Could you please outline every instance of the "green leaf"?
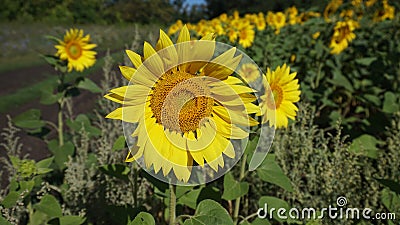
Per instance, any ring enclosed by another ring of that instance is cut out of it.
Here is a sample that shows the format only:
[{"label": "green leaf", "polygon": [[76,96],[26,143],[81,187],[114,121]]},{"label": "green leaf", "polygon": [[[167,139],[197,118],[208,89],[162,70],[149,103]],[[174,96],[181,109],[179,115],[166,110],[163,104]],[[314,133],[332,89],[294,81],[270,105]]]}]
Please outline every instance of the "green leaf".
[{"label": "green leaf", "polygon": [[5,208],[10,208],[14,206],[19,199],[20,197],[20,193],[15,191],[12,191],[8,193],[6,197],[5,197],[1,203]]},{"label": "green leaf", "polygon": [[43,196],[40,202],[32,207],[35,207],[33,208],[44,213],[50,217],[50,218],[61,217],[62,215],[62,210],[60,205],[57,200],[54,196],[48,194],[48,195]]},{"label": "green leaf", "polygon": [[392,113],[400,111],[400,106],[398,102],[397,103],[397,98],[395,94],[391,92],[386,92],[384,96],[384,99],[383,106],[382,110],[387,113]]},{"label": "green leaf", "polygon": [[44,35],[44,38],[54,41],[55,43],[59,43],[61,40],[56,37],[55,37],[51,35]]},{"label": "green leaf", "polygon": [[370,135],[366,134],[365,134],[353,140],[352,144],[350,146],[349,151],[355,154],[360,155],[366,156],[371,158],[376,159],[378,155],[378,150],[376,146],[379,142],[376,138]]},{"label": "green leaf", "polygon": [[[197,205],[197,200],[199,195],[202,190],[202,186],[201,188],[193,189],[187,192],[180,196],[177,200],[177,204],[179,204],[187,206],[193,209],[195,209]],[[177,189],[178,191],[178,188],[181,186],[178,186]]]},{"label": "green leaf", "polygon": [[49,85],[49,86],[43,88],[41,91],[40,103],[46,105],[50,105],[55,103],[61,98],[63,94],[62,93],[58,93],[54,94],[53,91],[53,85]]},{"label": "green leaf", "polygon": [[355,59],[355,62],[361,65],[368,66],[378,58],[376,57],[367,57],[365,58]]},{"label": "green leaf", "polygon": [[47,224],[48,220],[48,216],[44,213],[40,211],[35,211],[31,217],[30,215],[29,221],[29,225],[40,225]]},{"label": "green leaf", "polygon": [[239,182],[235,180],[234,180],[233,176],[231,172],[230,172],[224,175],[224,191],[222,197],[223,199],[228,200],[233,200],[239,197],[243,196],[247,194],[249,189],[249,184],[246,182]]},{"label": "green leaf", "polygon": [[93,93],[101,93],[102,91],[102,89],[96,84],[88,78],[85,78],[79,82],[77,86],[79,88],[87,90]]},{"label": "green leaf", "polygon": [[385,179],[376,179],[378,182],[387,187],[392,191],[400,195],[400,183],[397,182],[393,180]]},{"label": "green leaf", "polygon": [[54,159],[54,157],[50,157],[45,159],[44,159],[36,163],[37,168],[49,168]]},{"label": "green leaf", "polygon": [[135,218],[134,220],[129,223],[129,225],[155,225],[155,221],[152,215],[148,213],[144,212],[140,212]]},{"label": "green leaf", "polygon": [[334,71],[333,69],[333,78],[329,81],[334,85],[343,87],[351,92],[354,92],[354,89],[350,81],[343,75],[342,74],[340,70],[335,69]]},{"label": "green leaf", "polygon": [[121,137],[118,137],[116,141],[115,141],[113,145],[112,150],[116,151],[124,149],[126,145],[125,137],[123,136],[119,136]]},{"label": "green leaf", "polygon": [[80,225],[84,223],[85,222],[85,218],[83,218],[78,216],[66,215],[68,216],[63,216],[59,218],[60,225]]},{"label": "green leaf", "polygon": [[367,94],[363,95],[364,98],[375,105],[376,106],[380,106],[381,102],[380,98],[378,96],[369,94]]},{"label": "green leaf", "polygon": [[250,224],[253,225],[271,225],[271,224],[268,220],[259,218],[257,218]]},{"label": "green leaf", "polygon": [[3,217],[1,213],[0,214],[0,224],[3,225],[13,225]]},{"label": "green leaf", "polygon": [[18,115],[12,119],[12,120],[16,126],[23,128],[32,130],[41,128],[41,127],[45,126],[46,123],[44,121],[40,120],[41,112],[39,109],[31,109]]},{"label": "green leaf", "polygon": [[26,192],[24,196],[25,197],[31,192],[35,184],[34,180],[30,180],[28,181],[20,181],[20,190],[19,188],[18,192],[21,193],[25,191]]},{"label": "green leaf", "polygon": [[275,155],[271,154],[269,154],[259,168],[256,169],[257,173],[261,180],[275,184],[290,192],[293,192],[293,187],[289,179],[284,173],[282,169],[280,167],[275,161]]},{"label": "green leaf", "polygon": [[[260,198],[259,203],[259,207],[263,209],[263,213],[265,213],[266,218],[272,218],[280,222],[282,222],[286,220],[287,219],[280,218],[282,217],[282,213],[279,214],[279,217],[277,213],[280,208],[285,209],[286,213],[283,213],[283,216],[288,216],[287,214],[289,210],[289,204],[285,201],[281,199],[275,197],[269,196],[264,196]],[[272,215],[269,215],[271,207],[272,208],[276,209],[272,212]],[[259,215],[264,215],[264,214],[259,213],[261,214]]]},{"label": "green leaf", "polygon": [[53,66],[57,66],[58,65],[60,60],[57,56],[51,55],[41,55],[44,60],[48,63]]},{"label": "green leaf", "polygon": [[69,156],[72,156],[74,153],[75,148],[73,144],[69,141],[63,144],[65,145],[59,147],[58,142],[59,141],[53,140],[48,143],[49,150],[53,153],[54,157],[54,161],[59,169],[62,170],[66,168],[66,167],[65,163],[69,160]]},{"label": "green leaf", "polygon": [[106,174],[123,180],[128,181],[129,180],[128,176],[130,172],[129,166],[128,168],[127,166],[120,164],[111,164],[107,165],[104,165],[99,167],[102,172]]},{"label": "green leaf", "polygon": [[44,159],[36,163],[37,170],[37,174],[44,174],[52,171],[54,169],[49,168],[54,159],[54,157],[50,157],[45,159]]},{"label": "green leaf", "polygon": [[88,134],[90,137],[97,136],[101,135],[101,130],[91,125],[91,123],[88,117],[84,114],[80,114],[74,119],[76,120],[70,120],[65,123],[72,129],[77,132],[79,132],[82,130],[83,130],[88,133]]},{"label": "green leaf", "polygon": [[388,189],[385,189],[381,191],[381,200],[385,207],[391,212],[395,212],[400,209],[400,196],[393,192]]},{"label": "green leaf", "polygon": [[190,218],[190,219],[185,220],[184,225],[233,225],[233,222],[227,211],[218,203],[212,200],[207,199],[199,203],[196,210],[195,215]]}]

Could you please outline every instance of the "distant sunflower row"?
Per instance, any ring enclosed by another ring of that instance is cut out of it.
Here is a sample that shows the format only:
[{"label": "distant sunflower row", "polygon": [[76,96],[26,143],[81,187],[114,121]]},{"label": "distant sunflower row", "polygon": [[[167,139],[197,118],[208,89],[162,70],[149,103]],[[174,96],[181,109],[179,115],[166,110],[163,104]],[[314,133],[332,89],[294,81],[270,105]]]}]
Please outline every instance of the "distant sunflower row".
[{"label": "distant sunflower row", "polygon": [[[269,27],[278,35],[283,27],[297,24],[302,25],[307,21],[313,18],[321,18],[321,13],[312,11],[301,12],[294,6],[280,12],[274,12],[247,14],[241,17],[236,10],[231,16],[224,13],[217,17],[210,20],[202,20],[195,24],[187,24],[188,29],[193,32],[197,36],[203,36],[209,33],[214,33],[220,36],[226,36],[231,43],[240,45],[244,48],[248,48],[252,46],[257,35],[257,32],[261,32],[265,30]],[[338,54],[348,47],[348,45],[356,36],[354,32],[359,26],[359,20],[364,17],[371,19],[374,22],[380,22],[386,20],[392,20],[395,16],[395,7],[389,4],[388,0],[355,0],[345,3],[341,0],[332,0],[327,5],[322,13],[323,20],[327,23],[335,23],[332,33],[331,39],[329,46],[331,49],[331,54]],[[168,34],[172,35],[178,32],[183,26],[183,22],[180,19],[169,27]],[[314,39],[318,38],[320,34],[318,32],[311,35]]]}]

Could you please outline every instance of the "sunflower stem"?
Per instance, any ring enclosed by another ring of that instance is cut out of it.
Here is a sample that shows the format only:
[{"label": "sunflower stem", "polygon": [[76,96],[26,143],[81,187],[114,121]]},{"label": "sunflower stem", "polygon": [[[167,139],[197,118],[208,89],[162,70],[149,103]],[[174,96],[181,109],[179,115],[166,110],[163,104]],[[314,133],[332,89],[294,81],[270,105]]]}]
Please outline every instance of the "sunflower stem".
[{"label": "sunflower stem", "polygon": [[64,144],[63,127],[63,106],[64,104],[63,97],[59,100],[58,105],[59,105],[58,118],[58,130],[59,146],[63,146]]},{"label": "sunflower stem", "polygon": [[170,195],[169,210],[169,225],[175,225],[176,215],[176,186],[172,184],[169,184]]},{"label": "sunflower stem", "polygon": [[[237,197],[239,198],[236,198],[235,203],[234,213],[233,215],[234,223],[235,225],[238,224],[239,214],[240,207],[241,197]],[[245,170],[247,158],[247,156],[245,153],[243,156],[241,165],[240,170],[239,183],[245,176]]]}]

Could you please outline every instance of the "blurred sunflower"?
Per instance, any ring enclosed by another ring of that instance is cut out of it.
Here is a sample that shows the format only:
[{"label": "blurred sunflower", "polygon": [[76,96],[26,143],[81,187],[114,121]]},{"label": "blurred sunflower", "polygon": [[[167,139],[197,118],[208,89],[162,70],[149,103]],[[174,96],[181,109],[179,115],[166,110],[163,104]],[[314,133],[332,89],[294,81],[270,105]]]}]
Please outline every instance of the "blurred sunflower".
[{"label": "blurred sunflower", "polygon": [[82,71],[86,68],[90,67],[94,64],[96,60],[95,56],[97,53],[91,50],[98,45],[90,43],[90,35],[83,36],[83,29],[71,29],[68,31],[66,31],[63,41],[59,40],[59,45],[55,45],[55,48],[58,50],[56,54],[61,60],[68,60],[68,73],[74,69],[77,71]]},{"label": "blurred sunflower", "polygon": [[326,21],[329,22],[331,21],[330,17],[334,14],[343,3],[343,0],[331,0],[325,8],[323,14]]},{"label": "blurred sunflower", "polygon": [[286,25],[286,17],[284,13],[280,12],[275,13],[271,12],[268,12],[266,20],[269,25],[275,28],[275,34],[279,34],[280,33],[280,29]]},{"label": "blurred sunflower", "polygon": [[371,7],[373,5],[378,1],[376,0],[366,0],[365,3],[366,7]]},{"label": "blurred sunflower", "polygon": [[373,20],[376,22],[383,21],[387,19],[391,20],[394,19],[395,13],[395,7],[390,5],[389,5],[387,0],[383,0],[382,2],[383,6],[383,9],[378,10],[375,12]]},{"label": "blurred sunflower", "polygon": [[263,85],[265,89],[265,94],[260,97],[261,99],[260,108],[261,106],[261,112],[256,115],[263,115],[263,123],[269,122],[269,126],[274,126],[275,128],[288,127],[288,118],[294,120],[298,109],[294,103],[300,101],[300,93],[298,81],[299,80],[295,79],[297,72],[290,73],[290,67],[285,64],[281,67],[277,67],[275,71],[271,72],[272,71],[268,68],[265,79],[263,79]]},{"label": "blurred sunflower", "polygon": [[334,32],[331,41],[330,46],[331,50],[331,54],[338,54],[348,47],[348,44],[356,37],[355,33],[352,32],[359,26],[357,21],[352,20],[348,20],[346,21],[338,21],[335,26],[334,28]]},{"label": "blurred sunflower", "polygon": [[242,23],[244,24],[239,27],[238,36],[239,40],[239,44],[243,46],[243,48],[247,48],[251,46],[253,44],[255,36],[254,26],[247,23]]},{"label": "blurred sunflower", "polygon": [[297,23],[297,19],[298,11],[296,7],[294,6],[289,8],[286,11],[287,14],[289,19],[289,24],[292,25],[296,24]]},{"label": "blurred sunflower", "polygon": [[241,66],[241,67],[238,71],[238,73],[246,82],[251,83],[255,81],[256,81],[260,74],[260,73],[257,66],[253,63],[246,63]]},{"label": "blurred sunflower", "polygon": [[248,136],[248,132],[239,126],[254,126],[259,123],[247,115],[259,111],[258,107],[252,103],[255,99],[252,89],[244,85],[240,79],[230,76],[236,68],[241,59],[241,55],[235,56],[236,49],[232,48],[212,60],[215,48],[215,42],[212,34],[208,34],[198,41],[191,41],[188,28],[184,25],[179,34],[176,46],[164,32],[160,30],[160,36],[155,49],[145,41],[143,63],[141,56],[128,50],[127,53],[135,68],[124,66],[120,67],[123,76],[131,81],[130,85],[113,89],[104,97],[115,102],[123,104],[123,107],[118,108],[105,117],[138,124],[132,136],[137,138],[137,148],[127,156],[126,162],[129,162],[143,157],[146,166],[149,170],[153,164],[154,173],[161,171],[165,177],[172,171],[177,179],[186,182],[190,179],[191,166],[197,164],[203,167],[206,163],[217,172],[219,167],[224,167],[224,155],[231,158],[235,158],[235,152],[231,143],[230,139],[241,139]]}]

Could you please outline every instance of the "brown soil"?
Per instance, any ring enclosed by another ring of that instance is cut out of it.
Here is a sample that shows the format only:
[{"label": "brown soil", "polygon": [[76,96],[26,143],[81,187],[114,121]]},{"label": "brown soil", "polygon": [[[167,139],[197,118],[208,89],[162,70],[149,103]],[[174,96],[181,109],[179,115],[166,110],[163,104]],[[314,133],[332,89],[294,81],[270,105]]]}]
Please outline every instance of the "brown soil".
[{"label": "brown soil", "polygon": [[[3,73],[0,73],[0,78],[3,82],[0,82],[0,95],[9,94],[22,87],[33,84],[47,78],[53,71],[51,67],[47,65],[39,65],[29,68],[25,68]],[[51,122],[56,123],[58,110],[56,105],[43,105],[39,103],[39,99],[34,100],[5,113],[0,113],[0,130],[7,126],[7,115],[14,117],[19,114],[33,108],[41,109],[43,119]],[[44,141],[38,137],[32,136],[21,130],[18,135],[21,138],[19,142],[23,144],[22,155],[29,154],[29,158],[36,160],[40,160],[49,156],[50,154]],[[88,91],[82,90],[80,95],[73,98],[73,104],[74,114],[77,115],[83,113],[93,112],[96,106],[96,102],[100,96],[99,94],[94,94]],[[99,70],[94,73],[89,75],[90,79],[99,85],[102,78],[102,71]],[[6,153],[4,148],[0,145],[0,157],[6,157]],[[56,138],[56,131],[51,130],[47,137]],[[6,180],[0,180],[0,186],[3,187],[8,181]],[[0,144],[5,140],[0,135]],[[0,171],[3,170],[1,163],[0,165]]]}]

